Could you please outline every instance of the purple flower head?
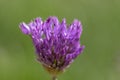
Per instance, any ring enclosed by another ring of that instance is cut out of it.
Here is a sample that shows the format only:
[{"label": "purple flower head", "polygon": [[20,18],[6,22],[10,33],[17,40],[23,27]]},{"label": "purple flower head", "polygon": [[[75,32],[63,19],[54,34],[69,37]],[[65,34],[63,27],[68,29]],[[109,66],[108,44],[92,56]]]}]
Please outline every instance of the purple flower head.
[{"label": "purple flower head", "polygon": [[81,54],[84,48],[84,46],[80,45],[80,37],[82,33],[82,27],[81,22],[75,19],[71,25],[70,26],[66,25],[66,21],[64,18],[60,24],[59,19],[58,21],[57,17],[50,17],[45,21],[44,22],[40,19],[42,18],[37,18],[33,21],[28,24],[22,23],[20,24],[20,28],[24,34],[29,35],[30,35],[33,41],[34,45],[37,55],[38,58],[36,59],[52,74],[56,74],[62,71],[68,67],[74,60],[79,54]]}]

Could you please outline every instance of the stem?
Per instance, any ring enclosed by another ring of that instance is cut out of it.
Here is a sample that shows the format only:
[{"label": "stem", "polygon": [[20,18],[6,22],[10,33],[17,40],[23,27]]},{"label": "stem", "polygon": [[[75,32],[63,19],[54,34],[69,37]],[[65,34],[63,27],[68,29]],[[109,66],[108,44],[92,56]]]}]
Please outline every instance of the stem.
[{"label": "stem", "polygon": [[52,80],[58,80],[56,76],[54,76],[53,75]]}]

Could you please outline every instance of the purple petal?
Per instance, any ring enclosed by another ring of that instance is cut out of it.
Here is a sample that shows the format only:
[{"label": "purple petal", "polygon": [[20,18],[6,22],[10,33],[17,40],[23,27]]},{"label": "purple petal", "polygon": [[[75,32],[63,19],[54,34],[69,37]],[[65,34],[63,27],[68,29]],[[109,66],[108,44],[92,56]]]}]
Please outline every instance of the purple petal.
[{"label": "purple petal", "polygon": [[30,29],[28,25],[23,22],[24,23],[21,23],[19,27],[20,27],[21,31],[25,34],[29,35],[30,33]]}]

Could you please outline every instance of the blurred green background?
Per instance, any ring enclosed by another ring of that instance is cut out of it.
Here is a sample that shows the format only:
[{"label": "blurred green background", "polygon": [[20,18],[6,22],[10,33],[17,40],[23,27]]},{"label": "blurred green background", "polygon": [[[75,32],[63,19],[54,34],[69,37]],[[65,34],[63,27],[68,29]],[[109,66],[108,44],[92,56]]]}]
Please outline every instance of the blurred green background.
[{"label": "blurred green background", "polygon": [[50,75],[46,72],[36,60],[36,57],[34,51],[34,47],[33,47],[31,39],[27,36],[22,34],[19,28],[19,23],[23,21],[28,22],[37,17],[42,17],[44,21],[47,17],[52,16],[57,16],[61,22],[62,18],[66,18],[68,24],[70,24],[73,20],[75,18],[79,19],[82,23],[83,27],[83,33],[81,37],[81,43],[85,45],[86,47],[84,51],[75,61],[67,71],[59,76],[59,80],[120,80],[120,0],[0,0],[0,80],[51,80],[51,79]]}]

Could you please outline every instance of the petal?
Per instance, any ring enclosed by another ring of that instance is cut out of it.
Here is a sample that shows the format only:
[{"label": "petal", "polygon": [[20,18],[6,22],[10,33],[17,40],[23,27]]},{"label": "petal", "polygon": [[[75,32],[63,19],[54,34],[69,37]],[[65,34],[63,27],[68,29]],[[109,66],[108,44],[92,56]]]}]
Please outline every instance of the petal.
[{"label": "petal", "polygon": [[80,54],[82,53],[85,47],[84,45],[82,46],[74,53],[73,58],[74,59]]},{"label": "petal", "polygon": [[82,26],[80,22],[80,20],[79,22],[76,18],[70,26],[69,31],[68,29],[69,35],[69,37],[80,38],[80,36],[82,32]]},{"label": "petal", "polygon": [[23,22],[24,23],[21,23],[19,27],[20,27],[21,31],[25,34],[29,35],[30,33],[30,29],[28,25]]},{"label": "petal", "polygon": [[79,38],[82,32],[82,27],[81,22],[76,19],[75,19],[73,23],[74,27],[75,25],[75,29],[77,33],[76,37],[77,35]]}]

